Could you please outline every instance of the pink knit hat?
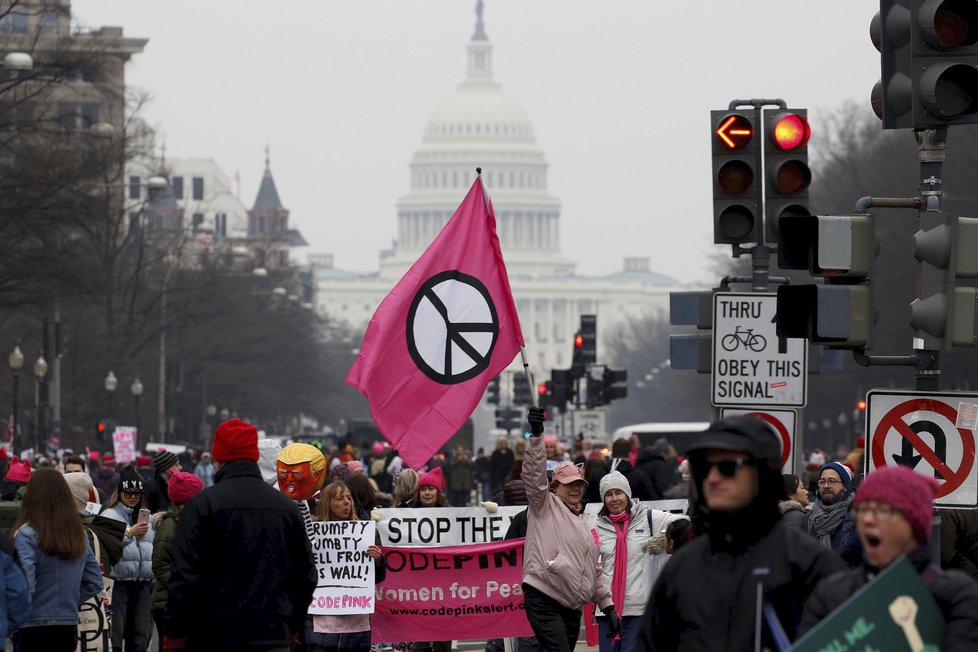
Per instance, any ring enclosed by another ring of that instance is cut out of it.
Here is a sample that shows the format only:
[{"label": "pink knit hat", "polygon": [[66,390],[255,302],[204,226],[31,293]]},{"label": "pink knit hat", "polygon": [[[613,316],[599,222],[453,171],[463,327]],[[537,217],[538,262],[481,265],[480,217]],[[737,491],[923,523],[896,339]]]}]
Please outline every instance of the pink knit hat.
[{"label": "pink knit hat", "polygon": [[433,486],[442,492],[444,488],[444,480],[441,468],[437,467],[419,476],[417,487],[425,486]]},{"label": "pink knit hat", "polygon": [[878,469],[866,476],[859,487],[852,504],[853,509],[865,502],[875,502],[888,505],[898,510],[910,524],[916,540],[922,543],[926,541],[930,534],[934,509],[933,502],[940,484],[932,478],[917,473],[905,466],[895,466]]},{"label": "pink knit hat", "polygon": [[29,460],[25,459],[22,463],[15,455],[9,466],[6,476],[7,480],[22,482],[27,483],[30,479],[31,465]]},{"label": "pink knit hat", "polygon": [[186,472],[176,472],[170,479],[167,484],[167,492],[169,497],[172,502],[178,505],[186,502],[204,488],[203,482],[199,477],[192,473]]}]

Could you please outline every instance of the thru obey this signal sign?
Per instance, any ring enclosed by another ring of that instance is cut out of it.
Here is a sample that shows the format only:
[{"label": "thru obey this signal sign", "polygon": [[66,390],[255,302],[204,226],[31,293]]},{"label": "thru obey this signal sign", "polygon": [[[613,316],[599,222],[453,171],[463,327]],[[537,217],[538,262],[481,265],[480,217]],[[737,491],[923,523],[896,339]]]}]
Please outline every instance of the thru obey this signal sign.
[{"label": "thru obey this signal sign", "polygon": [[978,425],[978,393],[904,393],[873,389],[867,396],[867,473],[886,466],[905,465],[922,474],[931,475],[941,484],[934,505],[938,507],[978,507],[978,469],[975,464],[976,450],[976,429]]},{"label": "thru obey this signal sign", "polygon": [[769,406],[800,407],[805,405],[807,388],[807,343],[805,339],[795,338],[779,340],[774,321],[778,300],[775,294],[719,292],[714,295],[713,326],[713,373],[712,404],[719,406]]}]

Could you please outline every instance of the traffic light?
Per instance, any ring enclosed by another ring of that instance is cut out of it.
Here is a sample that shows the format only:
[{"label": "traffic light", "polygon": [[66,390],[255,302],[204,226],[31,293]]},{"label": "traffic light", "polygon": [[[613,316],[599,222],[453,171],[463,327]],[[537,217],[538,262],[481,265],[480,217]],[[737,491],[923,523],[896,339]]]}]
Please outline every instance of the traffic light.
[{"label": "traffic light", "polygon": [[500,379],[498,376],[489,381],[486,392],[487,397],[486,401],[490,404],[500,405]]},{"label": "traffic light", "polygon": [[605,368],[602,379],[604,388],[604,398],[606,403],[618,399],[626,398],[628,390],[626,383],[627,381],[627,370],[623,369],[617,370],[609,368]]},{"label": "traffic light", "polygon": [[[597,340],[596,327],[596,315],[580,315],[580,349],[581,359],[585,367],[590,364],[595,364],[597,360],[596,351]],[[575,339],[575,345],[577,344]]]},{"label": "traffic light", "polygon": [[782,269],[804,269],[816,277],[825,278],[824,285],[781,285],[777,291],[776,325],[778,336],[784,338],[807,338],[813,343],[838,348],[871,348],[874,328],[877,318],[871,286],[872,267],[879,250],[873,215],[868,214],[788,217],[781,219],[777,262]]},{"label": "traffic light", "polygon": [[532,405],[532,396],[530,390],[530,385],[527,376],[524,372],[517,372],[513,377],[513,403],[516,405]]},{"label": "traffic light", "polygon": [[96,426],[96,441],[111,442],[113,434],[117,426],[116,420],[109,418],[102,418],[97,421]]},{"label": "traffic light", "polygon": [[711,111],[711,125],[714,221],[714,242],[718,244],[735,244],[760,241],[761,217],[760,204],[760,180],[756,170],[758,149],[752,110]]},{"label": "traffic light", "polygon": [[574,377],[572,369],[555,369],[551,371],[551,379],[552,405],[562,411],[566,408],[567,403],[573,400]]},{"label": "traffic light", "polygon": [[496,427],[507,431],[521,427],[522,415],[520,410],[513,408],[500,408],[495,411]]},{"label": "traffic light", "polygon": [[929,128],[978,123],[978,4],[970,0],[881,0],[879,13],[874,16],[870,26],[871,39],[881,54],[881,79],[872,90],[873,109],[882,120],[884,129],[915,128]]},{"label": "traffic light", "polygon": [[769,244],[778,243],[779,219],[786,217],[811,216],[808,200],[808,190],[812,177],[808,162],[808,143],[811,136],[811,130],[807,118],[807,109],[787,109],[765,113],[764,163],[766,174],[765,201],[766,240]]},{"label": "traffic light", "polygon": [[550,409],[554,404],[553,400],[552,385],[551,381],[546,381],[537,385],[536,389],[538,396],[538,406],[549,413]]},{"label": "traffic light", "polygon": [[574,377],[582,377],[586,371],[586,366],[583,355],[584,341],[583,335],[579,331],[574,334],[571,368],[570,370]]},{"label": "traffic light", "polygon": [[954,346],[969,346],[975,343],[976,303],[976,289],[972,287],[957,287],[957,278],[978,278],[978,219],[952,216],[936,211],[925,211],[920,214],[921,230],[914,235],[915,257],[918,261],[918,296],[911,304],[911,324],[917,331],[916,336],[924,340],[923,350],[947,350]]}]

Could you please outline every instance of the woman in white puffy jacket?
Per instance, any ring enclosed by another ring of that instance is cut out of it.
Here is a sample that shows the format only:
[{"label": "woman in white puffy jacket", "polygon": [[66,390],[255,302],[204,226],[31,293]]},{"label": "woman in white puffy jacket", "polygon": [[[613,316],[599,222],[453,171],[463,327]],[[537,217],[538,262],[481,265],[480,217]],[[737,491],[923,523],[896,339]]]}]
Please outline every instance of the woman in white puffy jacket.
[{"label": "woman in white puffy jacket", "polygon": [[[598,614],[600,652],[635,652],[639,647],[643,616],[658,566],[648,554],[654,549],[652,537],[658,533],[651,528],[664,528],[669,521],[682,516],[649,509],[637,501],[631,501],[631,489],[625,476],[616,470],[601,479],[599,487],[603,505],[595,521],[600,540],[601,561],[606,584],[611,588],[613,602],[621,620],[621,638],[610,639],[607,635],[608,625],[606,618]],[[653,510],[656,518],[650,517]]]}]

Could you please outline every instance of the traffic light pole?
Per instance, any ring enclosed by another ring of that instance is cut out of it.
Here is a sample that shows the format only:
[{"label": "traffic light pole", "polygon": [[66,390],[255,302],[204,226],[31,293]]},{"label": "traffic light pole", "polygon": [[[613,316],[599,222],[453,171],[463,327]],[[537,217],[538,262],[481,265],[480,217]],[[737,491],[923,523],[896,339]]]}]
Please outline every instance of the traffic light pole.
[{"label": "traffic light pole", "polygon": [[[920,165],[920,196],[907,198],[863,197],[856,203],[855,210],[862,212],[874,207],[897,208],[911,208],[918,210],[918,225],[922,228],[931,228],[937,224],[928,224],[930,215],[940,216],[943,182],[943,164],[946,158],[947,127],[940,127],[931,129],[914,129]],[[863,366],[911,366],[915,368],[915,388],[919,391],[940,391],[940,350],[924,348],[923,338],[914,337],[914,354],[901,356],[870,355],[863,349],[853,350],[854,361]]]}]

